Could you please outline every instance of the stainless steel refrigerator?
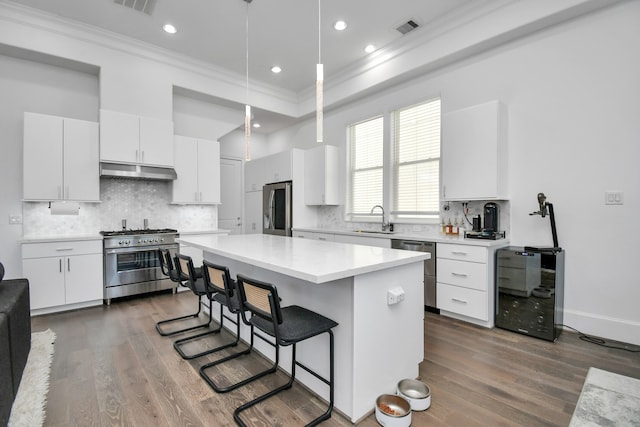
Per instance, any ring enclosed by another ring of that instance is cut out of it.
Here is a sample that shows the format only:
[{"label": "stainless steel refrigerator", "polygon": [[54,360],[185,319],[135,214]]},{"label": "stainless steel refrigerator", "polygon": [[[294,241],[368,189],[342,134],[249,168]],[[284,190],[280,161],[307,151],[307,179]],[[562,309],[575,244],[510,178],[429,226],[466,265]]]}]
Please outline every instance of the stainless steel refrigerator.
[{"label": "stainless steel refrigerator", "polygon": [[292,236],[292,181],[280,182],[263,185],[263,234],[269,234],[285,236]]}]

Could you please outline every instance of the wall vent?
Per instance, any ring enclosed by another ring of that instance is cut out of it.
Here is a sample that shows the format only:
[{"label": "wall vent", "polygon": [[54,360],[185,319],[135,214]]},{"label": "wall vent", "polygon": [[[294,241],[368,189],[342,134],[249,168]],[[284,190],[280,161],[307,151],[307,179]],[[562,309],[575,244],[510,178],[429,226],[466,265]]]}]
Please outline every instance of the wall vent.
[{"label": "wall vent", "polygon": [[396,28],[397,31],[404,35],[413,30],[419,27],[419,24],[414,21],[413,19],[409,20],[405,23]]},{"label": "wall vent", "polygon": [[114,3],[118,4],[123,6],[146,14],[151,15],[156,2],[156,0],[114,0]]}]

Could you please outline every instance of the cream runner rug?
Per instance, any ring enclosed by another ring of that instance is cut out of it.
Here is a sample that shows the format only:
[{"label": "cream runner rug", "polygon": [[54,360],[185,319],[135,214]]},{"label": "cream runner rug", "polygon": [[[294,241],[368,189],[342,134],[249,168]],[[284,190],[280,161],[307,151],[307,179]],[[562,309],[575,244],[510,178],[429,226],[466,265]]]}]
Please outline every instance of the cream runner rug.
[{"label": "cream runner rug", "polygon": [[640,426],[640,380],[591,367],[588,372],[575,410],[570,423],[570,427],[615,426],[615,427]]},{"label": "cream runner rug", "polygon": [[31,348],[16,397],[13,404],[8,425],[10,427],[29,427],[42,426],[44,422],[46,399],[49,387],[50,370],[54,349],[54,342],[57,334],[48,329],[45,331],[32,333],[31,342]]}]

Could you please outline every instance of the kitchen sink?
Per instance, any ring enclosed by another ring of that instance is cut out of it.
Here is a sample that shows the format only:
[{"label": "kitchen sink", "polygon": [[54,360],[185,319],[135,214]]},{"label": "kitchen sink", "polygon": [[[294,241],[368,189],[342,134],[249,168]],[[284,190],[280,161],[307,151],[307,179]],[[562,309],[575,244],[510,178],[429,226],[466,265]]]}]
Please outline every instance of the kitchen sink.
[{"label": "kitchen sink", "polygon": [[367,230],[354,230],[359,233],[376,234],[383,234],[387,235],[396,233],[393,231],[385,231]]}]

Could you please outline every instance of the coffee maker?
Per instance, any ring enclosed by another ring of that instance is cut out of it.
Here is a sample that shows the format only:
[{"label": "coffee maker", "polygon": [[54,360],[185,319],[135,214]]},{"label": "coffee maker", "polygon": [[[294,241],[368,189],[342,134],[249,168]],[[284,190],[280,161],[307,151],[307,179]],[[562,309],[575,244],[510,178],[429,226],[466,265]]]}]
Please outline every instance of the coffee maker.
[{"label": "coffee maker", "polygon": [[488,232],[495,232],[499,231],[499,214],[498,205],[493,202],[489,202],[484,205],[484,224],[483,231]]}]

